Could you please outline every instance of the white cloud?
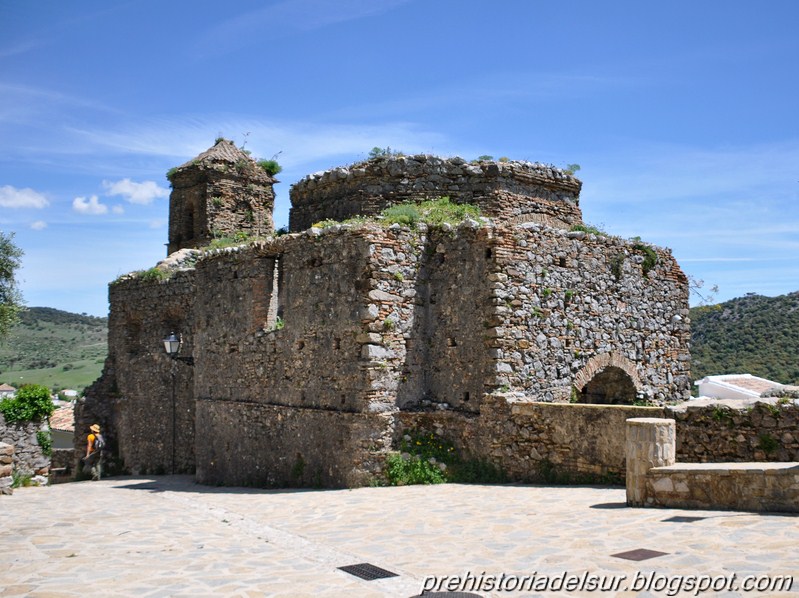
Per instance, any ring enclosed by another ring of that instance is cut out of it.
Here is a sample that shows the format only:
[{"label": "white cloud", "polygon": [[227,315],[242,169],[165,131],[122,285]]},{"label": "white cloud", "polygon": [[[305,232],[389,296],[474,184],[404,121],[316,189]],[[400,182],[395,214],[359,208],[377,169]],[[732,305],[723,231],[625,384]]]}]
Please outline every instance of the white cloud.
[{"label": "white cloud", "polygon": [[162,228],[166,225],[166,221],[163,219],[154,219],[156,220],[151,220],[149,223],[149,228],[152,229],[158,229]]},{"label": "white cloud", "polygon": [[82,214],[97,215],[107,214],[108,210],[107,205],[101,204],[96,195],[93,195],[87,199],[83,197],[76,197],[73,201],[73,209],[77,212]]},{"label": "white cloud", "polygon": [[137,122],[126,129],[117,127],[113,130],[70,130],[101,151],[143,154],[150,156],[164,156],[176,161],[184,161],[209,148],[220,131],[249,131],[247,150],[252,150],[254,156],[268,157],[282,150],[279,161],[285,169],[302,166],[339,155],[350,161],[360,155],[363,159],[372,147],[390,145],[407,153],[428,152],[435,148],[446,153],[446,139],[444,135],[408,122],[388,122],[372,125],[325,123],[306,121],[268,121],[219,114],[173,119],[155,119]]},{"label": "white cloud", "polygon": [[44,195],[29,188],[18,189],[10,185],[0,186],[0,206],[8,208],[30,208],[41,209],[49,205],[49,202]]},{"label": "white cloud", "polygon": [[199,40],[197,52],[200,56],[211,51],[216,55],[233,51],[268,37],[273,39],[290,35],[296,32],[317,30],[335,24],[378,15],[408,2],[409,0],[286,0],[255,10],[246,12],[225,21],[206,33],[203,39]]},{"label": "white cloud", "polygon": [[115,214],[123,214],[124,212],[124,207],[121,205],[116,205],[112,207],[112,212]]},{"label": "white cloud", "polygon": [[46,222],[41,220],[37,220],[31,224],[31,229],[36,230],[42,230],[46,228],[47,227],[47,223]]},{"label": "white cloud", "polygon": [[161,187],[154,181],[145,181],[141,183],[133,182],[129,177],[115,182],[107,181],[103,181],[103,186],[111,196],[121,196],[127,201],[134,204],[147,205],[157,198],[168,197],[169,193],[168,189]]}]

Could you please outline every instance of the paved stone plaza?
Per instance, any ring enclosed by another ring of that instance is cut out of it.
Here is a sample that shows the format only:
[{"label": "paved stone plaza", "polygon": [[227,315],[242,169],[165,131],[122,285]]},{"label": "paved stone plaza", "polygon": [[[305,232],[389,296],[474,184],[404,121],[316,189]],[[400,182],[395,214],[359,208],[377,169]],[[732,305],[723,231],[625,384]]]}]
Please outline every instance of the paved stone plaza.
[{"label": "paved stone plaza", "polygon": [[[601,594],[621,596],[662,596],[678,576],[727,576],[712,582],[738,589],[707,592],[703,596],[799,596],[799,518],[792,515],[626,508],[624,489],[591,487],[443,485],[341,490],[268,490],[200,487],[189,476],[131,477],[21,489],[0,498],[0,596],[161,596],[410,597],[420,593],[427,576],[463,576],[482,577],[537,574],[536,583],[552,582],[548,590],[493,592],[466,585],[448,588],[490,596],[559,596],[596,595],[600,592],[558,589],[557,576],[564,574],[607,584],[617,580],[617,590]],[[792,590],[743,592],[739,586],[747,576],[794,576]],[[394,573],[398,576],[366,582],[337,568],[366,562]],[[612,556],[640,549],[666,553],[640,562]],[[640,590],[647,577],[663,592]]]}]

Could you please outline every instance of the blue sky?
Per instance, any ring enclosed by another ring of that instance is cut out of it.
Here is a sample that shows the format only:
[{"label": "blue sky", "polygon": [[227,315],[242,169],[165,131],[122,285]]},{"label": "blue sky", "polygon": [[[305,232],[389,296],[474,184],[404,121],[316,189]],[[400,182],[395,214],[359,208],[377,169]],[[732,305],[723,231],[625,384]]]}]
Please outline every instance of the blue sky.
[{"label": "blue sky", "polygon": [[151,267],[166,254],[168,187],[164,172],[207,149],[220,134],[266,159],[276,154],[284,168],[277,186],[276,224],[287,224],[290,185],[307,174],[362,159],[373,146],[471,159],[483,154],[563,165],[579,162],[584,220],[623,237],[635,236],[672,249],[686,273],[720,287],[718,301],[752,292],[773,295],[799,290],[799,1],[773,0],[760,4],[740,1],[595,2],[377,0],[195,1],[75,2],[0,0],[0,231],[12,232],[25,254],[19,278],[27,304],[101,315],[107,314],[107,283],[123,273]]}]

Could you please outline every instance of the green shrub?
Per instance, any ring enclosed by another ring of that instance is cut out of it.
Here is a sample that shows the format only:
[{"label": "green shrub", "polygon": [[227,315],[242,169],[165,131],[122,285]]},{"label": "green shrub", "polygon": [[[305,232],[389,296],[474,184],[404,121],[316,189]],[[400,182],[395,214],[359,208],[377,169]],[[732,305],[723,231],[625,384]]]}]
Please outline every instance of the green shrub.
[{"label": "green shrub", "polygon": [[282,168],[279,164],[276,159],[271,159],[267,160],[258,160],[257,165],[269,175],[273,177],[282,171]]},{"label": "green shrub", "polygon": [[575,232],[579,231],[584,232],[588,234],[593,234],[599,236],[608,236],[608,233],[601,228],[593,225],[582,223],[584,224],[577,224],[572,226],[570,230]]},{"label": "green shrub", "polygon": [[478,459],[462,459],[451,442],[433,433],[415,430],[403,436],[400,446],[401,453],[392,454],[387,459],[387,477],[391,485],[424,484],[449,482],[464,483],[499,483],[507,480],[503,471],[492,464]]},{"label": "green shrub", "polygon": [[50,397],[49,389],[41,385],[29,384],[21,387],[13,398],[7,398],[0,401],[0,411],[3,415],[7,423],[14,423],[40,420],[48,417],[55,411],[55,406]]},{"label": "green shrub", "polygon": [[409,203],[404,203],[388,207],[382,212],[383,222],[390,225],[395,223],[409,226],[413,226],[420,220],[421,214],[419,209],[415,204]]},{"label": "green shrub", "polygon": [[397,156],[404,156],[403,152],[396,150],[392,150],[390,147],[382,148],[375,146],[370,151],[368,155],[370,159]]},{"label": "green shrub", "polygon": [[642,264],[642,270],[644,275],[646,275],[654,268],[658,261],[657,253],[650,247],[642,243],[637,243],[633,245],[633,249],[638,252],[643,254],[644,260]]},{"label": "green shrub", "polygon": [[409,455],[406,457],[400,454],[395,453],[388,456],[386,462],[386,473],[389,483],[396,486],[418,484],[433,484],[444,483],[446,480],[445,476],[438,466],[427,461],[416,455]]},{"label": "green shrub", "polygon": [[146,282],[157,282],[165,280],[170,278],[171,274],[169,271],[160,269],[156,267],[154,267],[144,271],[140,271],[138,274],[139,279]]},{"label": "green shrub", "polygon": [[12,488],[27,487],[31,486],[33,475],[31,472],[20,472],[15,469],[12,473]]},{"label": "green shrub", "polygon": [[249,234],[243,231],[239,231],[232,235],[216,235],[214,239],[207,246],[208,249],[218,249],[246,244],[251,240]]},{"label": "green shrub", "polygon": [[453,203],[447,195],[440,198],[423,202],[419,204],[418,209],[421,215],[421,220],[432,225],[440,225],[445,223],[453,225],[457,225],[467,219],[478,219],[481,214],[479,206],[471,204],[463,204]]}]

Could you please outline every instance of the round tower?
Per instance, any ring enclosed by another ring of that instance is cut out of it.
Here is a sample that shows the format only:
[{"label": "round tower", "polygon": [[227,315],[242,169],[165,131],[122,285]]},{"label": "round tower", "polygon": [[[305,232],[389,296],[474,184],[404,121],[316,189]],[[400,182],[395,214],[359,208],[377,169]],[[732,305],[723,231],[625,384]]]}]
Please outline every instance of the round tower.
[{"label": "round tower", "polygon": [[247,153],[228,140],[219,138],[213,146],[193,159],[170,171],[167,175],[172,186],[170,198],[168,255],[182,248],[196,248],[207,244],[214,238],[233,235],[242,232],[252,236],[265,236],[273,231],[274,179]]},{"label": "round tower", "polygon": [[409,201],[419,202],[444,196],[456,203],[469,203],[479,206],[483,214],[499,222],[538,222],[557,228],[569,228],[583,222],[578,200],[582,182],[565,171],[551,166],[523,161],[477,161],[468,163],[462,158],[444,158],[428,155],[385,156],[307,176],[291,187],[290,230],[294,232],[306,229],[316,222],[327,219],[342,220],[355,216],[374,216],[391,205]]}]

